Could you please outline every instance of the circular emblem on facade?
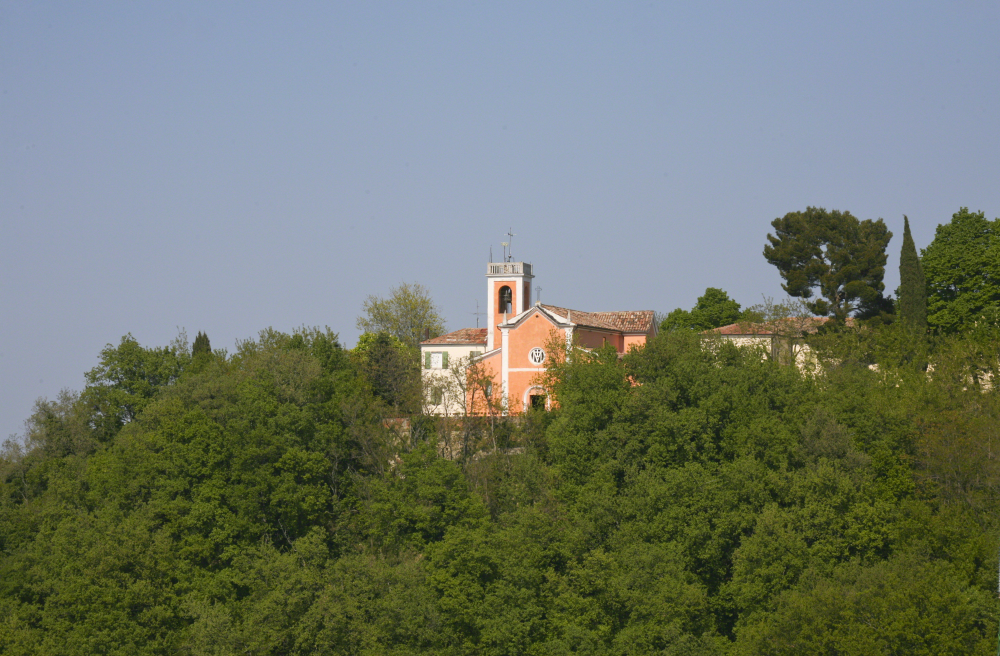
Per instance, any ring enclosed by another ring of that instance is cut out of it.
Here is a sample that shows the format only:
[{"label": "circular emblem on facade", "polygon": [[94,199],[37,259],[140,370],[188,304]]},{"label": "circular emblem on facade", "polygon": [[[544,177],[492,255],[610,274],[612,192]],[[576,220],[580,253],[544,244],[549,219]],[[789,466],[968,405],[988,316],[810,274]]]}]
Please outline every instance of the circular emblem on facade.
[{"label": "circular emblem on facade", "polygon": [[531,349],[529,353],[529,359],[533,364],[538,365],[542,364],[546,357],[545,351],[541,347],[536,347]]}]

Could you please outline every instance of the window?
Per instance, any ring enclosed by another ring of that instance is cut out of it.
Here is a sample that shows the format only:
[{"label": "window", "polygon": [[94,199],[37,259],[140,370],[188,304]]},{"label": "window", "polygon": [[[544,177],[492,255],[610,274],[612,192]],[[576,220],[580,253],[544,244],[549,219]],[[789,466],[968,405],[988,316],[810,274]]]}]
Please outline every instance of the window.
[{"label": "window", "polygon": [[448,367],[448,352],[424,352],[424,369],[442,369]]},{"label": "window", "polygon": [[499,291],[499,313],[513,313],[512,300],[512,292],[509,286],[502,286]]},{"label": "window", "polygon": [[547,395],[541,394],[535,394],[530,396],[530,408],[537,410],[546,410]]},{"label": "window", "polygon": [[442,390],[438,389],[433,389],[431,395],[431,400],[433,405],[441,405],[443,399],[443,395]]},{"label": "window", "polygon": [[484,391],[486,397],[488,398],[492,397],[493,387],[492,383],[488,383],[485,388]]}]

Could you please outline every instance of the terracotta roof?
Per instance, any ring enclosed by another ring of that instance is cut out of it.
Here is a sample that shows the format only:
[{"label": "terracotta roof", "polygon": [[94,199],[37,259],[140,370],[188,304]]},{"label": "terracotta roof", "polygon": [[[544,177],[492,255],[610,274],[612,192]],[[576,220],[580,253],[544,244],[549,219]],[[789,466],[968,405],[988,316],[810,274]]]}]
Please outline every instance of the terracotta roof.
[{"label": "terracotta roof", "polygon": [[[829,317],[803,317],[801,318],[789,318],[769,323],[735,323],[713,329],[703,331],[703,334],[712,333],[723,335],[774,335],[779,329],[784,332],[793,331],[800,331],[810,334],[817,332],[820,326],[833,319]],[[854,325],[854,318],[847,318],[847,325]]]},{"label": "terracotta roof", "polygon": [[470,344],[485,345],[487,341],[488,328],[465,328],[421,342],[422,345],[451,345]]},{"label": "terracotta roof", "polygon": [[548,305],[541,305],[544,309],[566,318],[576,325],[630,333],[647,333],[652,329],[654,322],[654,311],[586,312]]}]

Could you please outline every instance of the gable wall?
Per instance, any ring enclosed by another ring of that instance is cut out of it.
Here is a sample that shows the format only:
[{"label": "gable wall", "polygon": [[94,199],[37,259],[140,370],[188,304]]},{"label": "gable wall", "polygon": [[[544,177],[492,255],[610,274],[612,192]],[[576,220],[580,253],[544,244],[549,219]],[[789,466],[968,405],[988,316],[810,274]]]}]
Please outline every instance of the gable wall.
[{"label": "gable wall", "polygon": [[[515,328],[509,331],[508,340],[508,403],[510,413],[518,413],[524,411],[524,398],[527,391],[538,383],[538,379],[553,356],[550,343],[555,341],[560,347],[565,344],[565,332],[557,328],[545,317],[540,313],[536,313],[523,321]],[[541,347],[546,353],[546,360],[540,365],[535,365],[529,358],[529,352],[536,347]]]}]

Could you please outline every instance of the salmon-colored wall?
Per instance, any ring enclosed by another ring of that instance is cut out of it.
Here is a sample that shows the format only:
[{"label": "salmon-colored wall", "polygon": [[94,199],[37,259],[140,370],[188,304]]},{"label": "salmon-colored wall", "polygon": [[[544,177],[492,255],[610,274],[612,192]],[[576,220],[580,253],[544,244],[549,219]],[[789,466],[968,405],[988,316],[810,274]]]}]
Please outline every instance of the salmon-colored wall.
[{"label": "salmon-colored wall", "polygon": [[574,332],[574,338],[577,344],[585,348],[601,348],[606,344],[610,344],[615,347],[618,352],[623,352],[624,347],[623,336],[619,333],[611,333],[602,331],[579,328]]},{"label": "salmon-colored wall", "polygon": [[[537,312],[519,324],[517,328],[510,331],[508,347],[508,398],[511,413],[519,413],[524,411],[524,394],[527,389],[535,384],[554,354],[551,352],[550,343],[554,341],[561,345],[565,344],[565,333],[555,328],[550,321]],[[546,359],[540,366],[530,362],[529,353],[535,346],[544,349],[546,353]],[[519,369],[526,369],[529,371],[516,371]]]},{"label": "salmon-colored wall", "polygon": [[627,352],[630,347],[634,346],[638,347],[645,345],[649,336],[645,334],[639,335],[623,335],[623,352]]},{"label": "salmon-colored wall", "polygon": [[[496,399],[502,394],[501,359],[500,351],[479,361],[476,366],[481,368],[482,375],[492,377],[492,394],[489,400]],[[470,414],[487,414],[489,401],[484,398],[484,391],[480,389],[473,389],[473,385],[469,384],[468,389],[467,407]]]},{"label": "salmon-colored wall", "polygon": [[[561,347],[565,342],[565,333],[560,329],[555,328],[551,322],[539,313],[534,313],[509,332],[508,341],[508,413],[517,414],[525,411],[525,393],[531,388],[540,384],[540,379],[552,357],[551,348],[553,341]],[[618,352],[625,353],[631,346],[643,346],[651,336],[646,334],[625,334],[579,328],[574,331],[574,338],[577,344],[586,348],[600,348],[606,343],[612,344]],[[493,398],[502,393],[502,351],[498,351],[479,362],[493,379]],[[470,413],[481,414],[487,410],[480,392],[474,400],[470,395]],[[529,360],[529,352],[536,347],[540,347],[546,351],[546,358],[540,367]],[[494,345],[499,348],[502,344],[502,331],[496,328]],[[499,289],[506,283],[496,282],[494,286],[495,301],[499,304]],[[520,290],[511,285],[512,294],[516,305],[516,295]],[[497,325],[503,320],[502,314],[498,314],[495,318]]]}]

